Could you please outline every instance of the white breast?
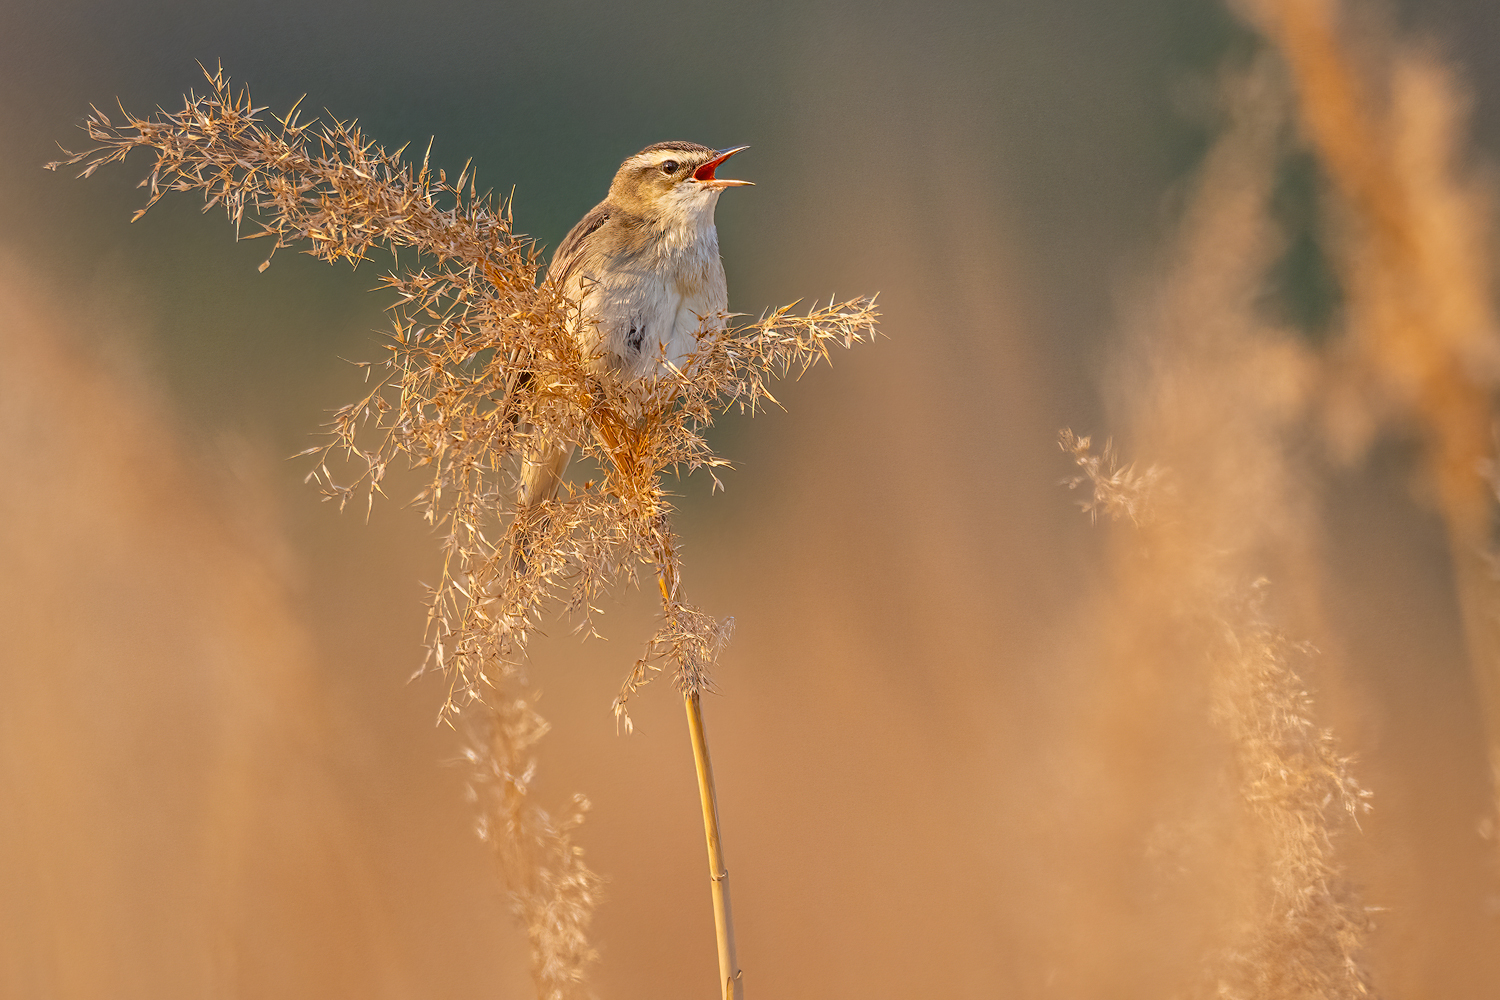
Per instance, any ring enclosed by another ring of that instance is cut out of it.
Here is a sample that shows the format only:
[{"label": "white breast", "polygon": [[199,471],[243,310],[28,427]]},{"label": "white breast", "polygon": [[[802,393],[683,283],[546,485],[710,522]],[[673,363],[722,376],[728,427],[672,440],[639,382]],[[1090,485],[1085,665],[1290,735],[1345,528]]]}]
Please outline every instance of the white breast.
[{"label": "white breast", "polygon": [[679,240],[663,237],[651,251],[626,260],[618,260],[588,276],[580,276],[579,289],[581,345],[597,356],[599,368],[633,380],[663,371],[667,363],[680,367],[697,348],[699,332],[723,323],[717,316],[727,308],[727,290],[715,232],[711,225],[692,234],[698,239]]}]

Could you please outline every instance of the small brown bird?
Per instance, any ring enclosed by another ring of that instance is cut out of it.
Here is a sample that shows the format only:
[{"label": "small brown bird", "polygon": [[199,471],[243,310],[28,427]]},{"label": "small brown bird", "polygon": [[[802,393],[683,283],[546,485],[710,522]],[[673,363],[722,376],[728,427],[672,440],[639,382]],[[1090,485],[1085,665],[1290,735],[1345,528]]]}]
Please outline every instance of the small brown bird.
[{"label": "small brown bird", "polygon": [[[752,182],[717,178],[716,170],[726,159],[748,147],[717,150],[693,143],[676,141],[655,144],[623,161],[606,198],[570,230],[553,257],[547,276],[579,309],[574,333],[597,375],[627,383],[652,379],[669,365],[680,366],[693,352],[702,333],[720,329],[728,302],[725,273],[720,259],[714,212],[720,194],[727,188]],[[518,510],[553,498],[571,457],[573,444],[545,440],[529,446],[523,458]]]}]

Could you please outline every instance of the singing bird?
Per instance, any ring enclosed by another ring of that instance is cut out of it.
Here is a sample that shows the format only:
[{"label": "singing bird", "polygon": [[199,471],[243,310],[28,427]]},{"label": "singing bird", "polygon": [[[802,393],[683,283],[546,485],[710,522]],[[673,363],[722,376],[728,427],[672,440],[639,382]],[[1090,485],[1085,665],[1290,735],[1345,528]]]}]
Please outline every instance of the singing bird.
[{"label": "singing bird", "polygon": [[[668,365],[679,366],[694,352],[701,334],[721,328],[728,302],[726,280],[720,256],[713,212],[723,190],[752,182],[717,178],[716,169],[745,146],[716,150],[694,143],[674,141],[654,144],[622,162],[605,199],[572,228],[555,252],[547,276],[578,309],[573,332],[596,375],[629,385],[654,378]],[[573,452],[572,443],[539,440],[528,447],[523,457],[517,512],[553,498]]]}]

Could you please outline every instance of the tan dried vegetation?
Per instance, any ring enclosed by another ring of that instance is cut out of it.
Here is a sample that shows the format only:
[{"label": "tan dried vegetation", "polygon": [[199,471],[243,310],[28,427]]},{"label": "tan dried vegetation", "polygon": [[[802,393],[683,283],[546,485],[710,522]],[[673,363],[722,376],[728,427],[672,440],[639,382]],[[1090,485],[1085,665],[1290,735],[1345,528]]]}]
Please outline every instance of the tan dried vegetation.
[{"label": "tan dried vegetation", "polygon": [[1111,551],[1114,597],[1108,612],[1105,653],[1117,677],[1105,686],[1111,698],[1128,700],[1124,686],[1143,676],[1205,690],[1209,721],[1223,750],[1214,786],[1235,791],[1197,806],[1192,816],[1156,815],[1147,841],[1184,864],[1210,857],[1234,875],[1216,886],[1200,995],[1233,998],[1358,997],[1369,992],[1360,957],[1367,921],[1334,860],[1335,837],[1367,804],[1331,734],[1312,722],[1312,703],[1294,663],[1306,652],[1279,628],[1266,573],[1293,573],[1304,566],[1312,526],[1307,498],[1300,493],[1291,445],[1310,404],[1312,359],[1293,337],[1257,318],[1256,300],[1278,248],[1268,209],[1278,156],[1284,142],[1285,98],[1270,64],[1262,63],[1227,87],[1227,126],[1195,183],[1158,292],[1144,303],[1135,319],[1121,420],[1133,449],[1154,459],[1144,472],[1092,451],[1089,440],[1064,433],[1062,444],[1081,470],[1071,485],[1085,489],[1084,508],[1130,519],[1133,528]]},{"label": "tan dried vegetation", "polygon": [[1301,133],[1320,163],[1327,183],[1328,233],[1346,300],[1344,329],[1327,364],[1324,421],[1333,448],[1348,462],[1359,458],[1382,430],[1418,438],[1425,459],[1427,490],[1445,521],[1471,662],[1486,721],[1492,772],[1500,783],[1500,596],[1495,573],[1495,391],[1500,382],[1500,342],[1496,335],[1493,192],[1488,178],[1467,160],[1463,144],[1467,99],[1454,73],[1431,46],[1403,42],[1367,28],[1357,46],[1350,13],[1329,0],[1260,0],[1247,6],[1290,70]]},{"label": "tan dried vegetation", "polygon": [[[1422,488],[1446,522],[1475,678],[1487,719],[1492,756],[1500,766],[1500,605],[1492,550],[1496,355],[1491,195],[1461,154],[1462,95],[1452,73],[1430,49],[1401,42],[1370,24],[1355,32],[1331,0],[1263,0],[1242,7],[1271,45],[1252,68],[1231,76],[1224,90],[1225,129],[1192,186],[1162,278],[1140,308],[1117,372],[1120,432],[1145,470],[1068,432],[1061,442],[1080,470],[1068,485],[1083,489],[1085,511],[1131,522],[1110,550],[1111,588],[1101,642],[1111,669],[1098,700],[1130,704],[1142,685],[1159,692],[1174,684],[1202,690],[1220,756],[1207,765],[1213,787],[1238,789],[1227,800],[1198,802],[1186,817],[1155,809],[1147,850],[1183,870],[1215,865],[1207,923],[1186,947],[1211,954],[1194,995],[1243,998],[1360,997],[1374,992],[1365,957],[1372,923],[1338,860],[1337,843],[1370,805],[1331,732],[1317,724],[1301,673],[1314,650],[1287,637],[1288,624],[1320,619],[1315,440],[1339,463],[1356,463],[1383,432],[1417,438],[1423,457]],[[1319,235],[1343,293],[1332,338],[1322,347],[1269,319],[1264,297],[1285,238],[1273,221],[1272,189],[1290,152],[1310,152],[1321,174]],[[1115,720],[1123,746],[1192,746],[1190,738],[1152,733],[1172,712],[1154,709],[1144,720]],[[1128,825],[1133,801],[1111,821]]]},{"label": "tan dried vegetation", "polygon": [[[805,372],[830,352],[874,337],[878,315],[873,299],[858,299],[796,313],[791,306],[705,333],[688,362],[649,383],[628,385],[597,378],[569,329],[576,306],[545,280],[539,247],[513,230],[509,206],[481,193],[469,166],[452,180],[425,157],[418,166],[368,140],[355,123],[304,121],[295,108],[270,125],[219,69],[203,95],[189,94],[181,111],[142,119],[123,112],[118,125],[96,107],[85,124],[93,147],[51,167],[82,164],[82,177],[141,148],[153,153],[145,212],[168,192],[202,191],[206,210],[222,206],[242,239],[268,238],[273,250],[294,245],[323,260],[361,263],[378,247],[409,254],[380,284],[395,296],[388,359],[369,367],[374,385],[363,399],[336,412],[329,442],[315,449],[314,480],[340,505],[361,494],[372,503],[393,463],[403,461],[426,473],[417,503],[442,540],[443,569],[429,601],[428,666],[443,670],[451,682],[441,719],[463,719],[473,737],[468,751],[481,836],[492,845],[532,945],[534,980],[546,1000],[586,995],[585,977],[594,955],[586,933],[600,885],[571,838],[588,805],[580,795],[562,820],[538,805],[530,791],[537,767],[535,747],[548,728],[529,700],[524,678],[526,642],[556,597],[580,630],[592,632],[592,613],[608,590],[636,583],[641,567],[649,568],[661,591],[662,624],[624,681],[615,709],[628,728],[625,702],[655,672],[666,668],[694,711],[731,626],[685,602],[664,476],[714,471],[727,465],[703,437],[716,415],[732,407],[749,413],[774,402],[767,380]],[[516,466],[523,449],[533,440],[572,441],[597,474],[521,518],[514,517]],[[338,454],[356,462],[353,482],[340,482],[328,462]]]},{"label": "tan dried vegetation", "polygon": [[[1427,491],[1445,520],[1494,762],[1500,775],[1500,609],[1490,534],[1495,510],[1494,393],[1497,374],[1490,195],[1462,158],[1463,97],[1453,75],[1432,52],[1377,31],[1351,32],[1332,0],[1244,0],[1238,7],[1270,44],[1250,69],[1225,75],[1223,132],[1191,188],[1159,281],[1136,313],[1117,373],[1119,433],[1142,468],[1065,433],[1087,512],[1115,520],[1108,560],[1111,585],[1100,620],[1102,675],[1079,725],[1106,731],[1146,759],[1193,742],[1162,725],[1177,709],[1126,710],[1176,687],[1221,752],[1204,763],[1219,796],[1179,816],[1140,788],[1093,804],[1100,844],[1139,844],[1130,827],[1146,809],[1148,854],[1181,869],[1210,869],[1204,921],[1174,920],[1194,983],[1179,994],[1263,1000],[1370,996],[1367,911],[1345,878],[1336,848],[1369,806],[1346,754],[1316,717],[1303,675],[1314,651],[1288,636],[1320,615],[1315,482],[1324,469],[1313,440],[1340,462],[1355,463],[1383,433],[1413,434],[1422,446]],[[389,359],[370,368],[375,388],[339,413],[313,475],[338,503],[379,493],[392,461],[407,460],[428,476],[417,500],[443,541],[444,571],[431,596],[429,662],[452,680],[442,717],[469,721],[481,832],[494,847],[530,937],[541,996],[579,996],[592,951],[585,933],[599,888],[571,837],[587,804],[580,798],[561,821],[532,801],[536,741],[547,731],[522,684],[526,642],[555,598],[586,632],[601,596],[650,570],[662,590],[662,624],[623,683],[617,713],[656,670],[667,669],[690,701],[706,688],[731,625],[684,602],[664,474],[722,468],[702,432],[726,406],[753,410],[772,399],[765,380],[804,369],[875,332],[874,302],[858,299],[795,316],[789,309],[709,335],[684,369],[630,394],[594,378],[567,329],[570,306],[543,280],[536,245],[512,232],[508,206],[480,196],[468,168],[457,179],[369,143],[354,125],[303,123],[294,110],[272,127],[215,72],[208,93],[157,119],[89,117],[93,149],[69,159],[87,174],[141,146],[154,152],[148,207],[170,190],[199,192],[277,247],[298,244],[325,260],[360,262],[377,246],[415,256],[382,280],[396,298]],[[1263,292],[1284,242],[1270,208],[1277,172],[1295,149],[1310,152],[1321,172],[1321,236],[1344,295],[1333,338],[1320,347],[1266,318]],[[571,484],[528,527],[524,560],[512,504],[516,456],[537,436],[575,441],[597,478]],[[1139,939],[1099,935],[1101,982],[1130,967]],[[334,452],[353,458],[359,477],[341,484],[327,463]],[[1123,881],[1103,850],[1096,885]]]}]

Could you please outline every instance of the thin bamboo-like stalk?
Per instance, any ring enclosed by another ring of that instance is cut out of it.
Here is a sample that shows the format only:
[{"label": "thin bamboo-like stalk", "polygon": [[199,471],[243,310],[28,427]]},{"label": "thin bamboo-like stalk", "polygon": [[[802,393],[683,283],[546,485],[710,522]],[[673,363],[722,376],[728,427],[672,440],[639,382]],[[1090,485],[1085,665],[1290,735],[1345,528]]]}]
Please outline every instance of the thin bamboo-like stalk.
[{"label": "thin bamboo-like stalk", "polygon": [[[702,713],[700,691],[686,690],[684,699],[704,820],[715,924],[720,986],[724,1000],[743,1000],[742,975],[737,963],[728,877],[721,840],[716,791]],[[665,607],[670,607],[675,590],[675,576],[672,585],[667,582],[672,572],[664,551],[657,579]]]},{"label": "thin bamboo-like stalk", "polygon": [[715,786],[703,722],[700,693],[690,692],[684,697],[704,818],[715,922],[720,978],[724,1000],[744,1000],[741,972],[737,966],[727,868],[721,843]]}]

